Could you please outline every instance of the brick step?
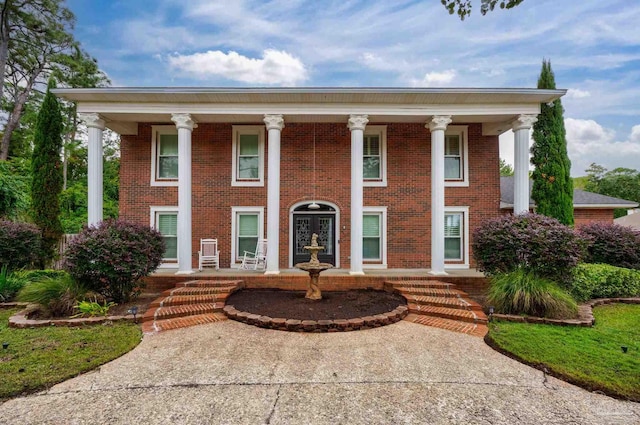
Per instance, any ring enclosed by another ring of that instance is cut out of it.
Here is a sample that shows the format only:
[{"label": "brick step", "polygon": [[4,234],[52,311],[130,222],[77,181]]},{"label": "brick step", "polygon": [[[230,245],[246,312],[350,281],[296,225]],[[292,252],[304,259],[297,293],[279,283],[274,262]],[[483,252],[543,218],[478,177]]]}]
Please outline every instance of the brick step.
[{"label": "brick step", "polygon": [[437,317],[428,316],[410,313],[410,314],[406,316],[404,320],[414,323],[430,326],[456,332],[468,334],[473,336],[484,337],[488,331],[487,325],[460,321]]},{"label": "brick step", "polygon": [[456,285],[451,283],[444,282],[436,280],[406,280],[402,281],[385,281],[384,284],[387,285],[391,285],[394,287],[401,287],[424,288],[452,289],[455,289]]},{"label": "brick step", "polygon": [[488,321],[484,313],[456,308],[440,307],[436,306],[415,304],[409,303],[408,306],[410,313],[436,317],[447,319],[473,323],[481,323],[486,324]]},{"label": "brick step", "polygon": [[450,297],[445,297],[425,296],[405,294],[404,296],[410,304],[411,303],[421,305],[429,305],[439,307],[457,308],[479,312],[483,311],[481,305],[474,301],[466,298]]},{"label": "brick step", "polygon": [[403,295],[419,295],[423,296],[444,297],[465,297],[468,295],[464,292],[456,289],[428,288],[421,287],[399,286],[394,286],[394,290],[398,292]]},{"label": "brick step", "polygon": [[155,300],[150,304],[149,308],[153,308],[192,304],[202,304],[220,302],[224,302],[229,294],[227,293],[218,293],[214,294],[192,295],[182,295],[161,297]]},{"label": "brick step", "polygon": [[205,314],[200,314],[154,321],[151,321],[143,323],[142,329],[144,333],[150,333],[187,327],[197,325],[216,322],[228,319],[223,313],[207,313]]},{"label": "brick step", "polygon": [[187,287],[228,287],[243,286],[243,280],[191,280],[193,281],[180,282],[176,284],[176,288]]},{"label": "brick step", "polygon": [[180,296],[201,295],[224,294],[229,294],[239,289],[239,286],[225,286],[223,287],[183,287],[175,288],[164,291],[161,295],[166,297],[171,296]]},{"label": "brick step", "polygon": [[211,313],[221,312],[224,306],[224,302],[215,302],[217,303],[193,304],[164,307],[159,307],[155,309],[149,309],[143,316],[142,322],[156,321],[173,318]]}]

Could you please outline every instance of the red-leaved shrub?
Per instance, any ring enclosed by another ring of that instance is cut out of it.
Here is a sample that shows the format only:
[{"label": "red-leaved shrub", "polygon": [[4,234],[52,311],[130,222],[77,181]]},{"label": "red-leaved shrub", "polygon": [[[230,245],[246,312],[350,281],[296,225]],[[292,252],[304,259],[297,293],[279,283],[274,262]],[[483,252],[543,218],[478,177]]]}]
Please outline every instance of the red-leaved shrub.
[{"label": "red-leaved shrub", "polygon": [[30,268],[39,262],[42,251],[42,238],[40,229],[36,226],[28,223],[0,220],[0,267],[5,266],[10,270],[25,268]]},{"label": "red-leaved shrub", "polygon": [[594,263],[607,264],[619,267],[635,269],[640,269],[640,232],[631,228],[618,225],[611,223],[603,223],[595,222],[581,226],[578,230],[581,235],[590,240],[584,261],[588,263]]}]

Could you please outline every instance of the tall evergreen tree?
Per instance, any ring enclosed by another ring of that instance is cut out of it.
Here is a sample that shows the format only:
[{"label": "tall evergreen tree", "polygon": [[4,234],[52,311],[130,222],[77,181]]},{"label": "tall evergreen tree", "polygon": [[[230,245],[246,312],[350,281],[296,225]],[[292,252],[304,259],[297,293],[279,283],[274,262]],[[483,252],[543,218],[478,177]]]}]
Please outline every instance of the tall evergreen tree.
[{"label": "tall evergreen tree", "polygon": [[45,97],[38,115],[34,139],[34,150],[32,158],[32,171],[33,175],[31,188],[32,202],[32,214],[34,222],[42,230],[43,238],[43,266],[49,262],[55,254],[54,250],[62,234],[62,228],[59,218],[60,209],[59,204],[59,198],[62,188],[62,172],[61,163],[62,135],[63,127],[59,104],[55,96],[51,93],[51,89],[55,87],[54,80],[50,80]]},{"label": "tall evergreen tree", "polygon": [[[536,204],[538,213],[552,217],[567,225],[574,225],[573,208],[573,182],[570,175],[570,168],[571,164],[567,154],[567,145],[563,114],[563,109],[560,99],[556,99],[552,104],[541,104],[541,112],[533,128],[532,163],[535,167],[532,176],[533,182],[532,197]],[[551,68],[550,61],[543,60],[542,69],[538,82],[538,89],[556,89],[554,73]]]}]

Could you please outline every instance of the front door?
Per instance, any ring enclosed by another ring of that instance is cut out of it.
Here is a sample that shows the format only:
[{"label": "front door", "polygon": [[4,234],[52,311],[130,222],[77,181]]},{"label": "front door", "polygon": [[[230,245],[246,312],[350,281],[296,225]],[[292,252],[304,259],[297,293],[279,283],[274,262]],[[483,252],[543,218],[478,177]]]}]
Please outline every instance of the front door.
[{"label": "front door", "polygon": [[310,259],[310,254],[303,247],[311,244],[311,237],[313,233],[318,234],[318,245],[325,247],[325,249],[318,252],[318,258],[320,262],[331,264],[335,266],[335,214],[309,213],[294,213],[293,217],[294,233],[294,264],[302,262],[308,262]]}]

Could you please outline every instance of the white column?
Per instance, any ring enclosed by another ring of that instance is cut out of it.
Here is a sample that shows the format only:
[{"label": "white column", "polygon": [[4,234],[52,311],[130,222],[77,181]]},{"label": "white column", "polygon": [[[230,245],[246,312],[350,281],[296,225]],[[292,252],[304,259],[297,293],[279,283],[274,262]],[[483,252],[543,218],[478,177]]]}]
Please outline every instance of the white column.
[{"label": "white column", "polygon": [[529,212],[529,201],[530,197],[529,188],[529,139],[529,130],[533,124],[537,121],[537,116],[533,115],[521,115],[512,123],[515,139],[514,170],[514,214],[520,214]]},{"label": "white column", "polygon": [[448,124],[452,122],[451,116],[433,116],[431,121],[427,125],[431,132],[431,228],[431,269],[430,274],[437,275],[446,275],[444,267],[444,245],[445,237],[444,233],[445,217],[445,131]]},{"label": "white column", "polygon": [[189,274],[193,273],[192,262],[192,193],[191,146],[192,132],[196,125],[189,113],[174,113],[171,118],[178,130],[178,221],[177,225],[178,259],[178,272],[175,274]]},{"label": "white column", "polygon": [[103,220],[103,146],[102,141],[105,122],[97,113],[82,113],[78,115],[88,128],[88,160],[87,164],[88,170],[88,225],[96,225]]},{"label": "white column", "polygon": [[367,115],[351,115],[348,121],[348,127],[351,132],[351,239],[350,262],[350,275],[363,275],[363,248],[362,244],[363,226],[363,148],[364,129],[368,121]]},{"label": "white column", "polygon": [[266,269],[265,274],[270,275],[276,275],[280,273],[279,268],[279,255],[280,209],[280,158],[281,132],[284,127],[284,121],[282,115],[270,114],[265,114],[264,119],[265,124],[268,131],[268,167],[267,190],[267,244]]}]

